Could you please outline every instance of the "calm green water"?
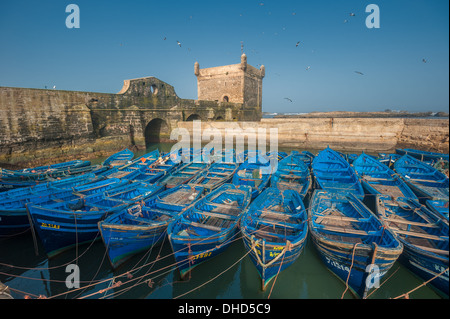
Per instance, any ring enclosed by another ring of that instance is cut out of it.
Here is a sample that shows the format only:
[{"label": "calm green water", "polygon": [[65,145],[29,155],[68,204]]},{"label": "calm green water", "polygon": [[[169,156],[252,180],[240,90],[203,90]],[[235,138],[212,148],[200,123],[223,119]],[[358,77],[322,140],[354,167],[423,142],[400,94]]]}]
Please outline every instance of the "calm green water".
[{"label": "calm green water", "polygon": [[[102,298],[165,299],[180,298],[199,299],[296,299],[340,299],[345,289],[345,284],[332,274],[321,261],[312,243],[308,242],[306,248],[298,259],[292,266],[280,273],[275,282],[271,282],[265,292],[261,292],[259,276],[243,245],[242,239],[238,237],[234,243],[224,253],[194,269],[189,279],[181,281],[175,264],[170,245],[167,240],[161,245],[135,256],[120,268],[113,271],[109,264],[104,246],[101,240],[70,250],[48,261],[41,245],[37,240],[39,255],[35,254],[33,237],[29,234],[0,241],[0,281],[12,288],[13,298],[22,299],[25,293],[34,298],[39,295],[52,296],[62,299],[83,298],[98,299]],[[369,297],[379,299],[394,298],[419,286],[423,281],[397,262],[383,278],[381,287]],[[67,289],[65,281],[70,272],[65,272],[67,264],[78,264],[80,271],[81,289]],[[409,298],[424,299],[441,299],[431,288],[425,286],[412,293]],[[123,285],[98,293],[102,289],[108,288],[114,276],[116,282],[121,281]],[[162,151],[169,151],[171,146],[162,143],[147,150],[157,147]],[[352,294],[348,291],[343,298],[355,298]]]}]

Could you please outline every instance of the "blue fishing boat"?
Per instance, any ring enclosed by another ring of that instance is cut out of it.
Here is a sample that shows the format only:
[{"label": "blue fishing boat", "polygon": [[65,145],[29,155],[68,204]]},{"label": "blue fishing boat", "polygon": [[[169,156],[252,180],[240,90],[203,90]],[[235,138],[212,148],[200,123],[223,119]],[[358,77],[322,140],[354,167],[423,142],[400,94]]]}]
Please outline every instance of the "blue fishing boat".
[{"label": "blue fishing boat", "polygon": [[252,199],[256,198],[269,184],[270,178],[272,173],[277,170],[278,161],[277,157],[271,157],[261,154],[249,158],[243,163],[239,167],[237,171],[233,176],[232,183],[236,185],[247,185],[252,187]]},{"label": "blue fishing boat", "polygon": [[303,161],[308,168],[310,168],[315,157],[316,156],[312,153],[308,151],[301,151],[303,152],[299,152],[297,156],[299,156]]},{"label": "blue fishing boat", "polygon": [[172,188],[182,184],[188,183],[191,180],[204,171],[209,167],[209,163],[197,162],[191,162],[182,164],[173,172],[165,176],[158,181],[158,184],[164,185],[167,188]]},{"label": "blue fishing boat", "polygon": [[129,185],[119,187],[100,193],[92,195],[79,199],[40,206],[40,205],[26,204],[29,217],[43,245],[47,255],[50,258],[75,246],[91,242],[98,237],[99,232],[97,223],[109,215],[135,203],[141,201],[162,190],[162,186],[156,185],[145,185],[141,183],[134,183]]},{"label": "blue fishing boat", "polygon": [[315,190],[312,197],[309,212],[309,225],[312,240],[322,260],[331,271],[346,284],[357,297],[365,298],[370,290],[383,277],[396,261],[402,252],[403,246],[392,231],[385,228],[380,220],[352,193],[332,193],[321,190]]},{"label": "blue fishing boat", "polygon": [[394,164],[396,160],[402,157],[401,155],[390,153],[381,153],[377,154],[379,155],[377,159],[379,162],[385,165],[390,168],[393,168]]},{"label": "blue fishing boat", "polygon": [[310,171],[308,167],[305,163],[304,158],[300,153],[296,151],[292,151],[290,155],[281,160],[278,164],[278,168],[276,172],[272,175],[271,180],[271,186],[279,189],[280,190],[290,189],[294,190],[298,192],[302,199],[304,199],[306,195],[310,190],[312,186],[312,180]]},{"label": "blue fishing boat", "polygon": [[192,179],[188,184],[192,185],[196,185],[204,187],[206,192],[210,192],[216,188],[226,183],[230,182],[233,176],[236,172],[240,164],[234,163],[227,163],[219,162],[212,164],[205,170]]},{"label": "blue fishing boat", "polygon": [[26,173],[34,173],[39,174],[51,172],[53,171],[68,170],[81,167],[88,166],[92,163],[90,161],[78,160],[73,160],[71,161],[41,166],[19,170],[17,170],[17,172]]},{"label": "blue fishing boat", "polygon": [[220,149],[218,150],[214,150],[214,151],[211,157],[212,162],[229,163],[238,163],[238,160],[236,156],[236,150],[234,149]]},{"label": "blue fishing boat", "polygon": [[129,163],[118,168],[119,171],[127,171],[127,172],[135,170],[142,170],[146,168],[161,158],[161,154],[158,149],[156,149],[137,158],[129,162]]},{"label": "blue fishing boat", "polygon": [[362,200],[364,197],[364,191],[355,171],[345,159],[335,151],[328,147],[321,151],[314,159],[312,165],[312,169],[316,186],[316,188],[323,189],[328,191],[337,193],[348,192],[353,194]]},{"label": "blue fishing boat", "polygon": [[101,233],[101,236],[106,248],[110,262],[113,268],[117,268],[132,256],[142,251],[147,250],[159,243],[165,238],[168,225],[173,220],[186,208],[197,201],[203,194],[203,187],[193,187],[186,185],[179,185],[179,186],[169,189],[157,194],[138,204],[124,208],[116,213],[111,215],[98,223],[98,227]]},{"label": "blue fishing boat", "polygon": [[449,161],[449,155],[450,154],[425,151],[414,149],[407,148],[403,149],[396,149],[396,154],[403,155],[409,155],[424,162],[429,162],[431,163],[436,162],[441,159],[448,161]]},{"label": "blue fishing boat", "polygon": [[172,160],[172,156],[170,154],[166,154],[157,160],[146,167],[140,169],[138,175],[132,178],[136,181],[141,181],[147,183],[155,183],[159,181],[159,180],[173,172],[180,163]]},{"label": "blue fishing boat", "polygon": [[449,218],[449,201],[439,200],[427,200],[426,202],[426,206],[434,213],[442,218],[448,222]]},{"label": "blue fishing boat", "polygon": [[67,184],[58,185],[61,187],[53,186],[44,188],[39,192],[28,193],[23,195],[18,195],[8,198],[0,199],[0,238],[19,234],[29,230],[30,226],[25,204],[31,204],[43,206],[57,202],[73,200],[105,191],[112,188],[122,186],[128,183],[128,181],[121,181],[117,179],[108,179],[82,184],[78,186],[74,183],[71,184],[72,187],[63,187]]},{"label": "blue fishing boat", "polygon": [[265,290],[270,281],[279,273],[294,263],[302,252],[305,246],[308,232],[307,215],[303,202],[298,192],[289,189],[282,191],[278,189],[270,187],[263,191],[252,203],[242,218],[240,227],[244,243],[252,261],[255,265],[260,276],[262,285],[262,290]]},{"label": "blue fishing boat", "polygon": [[449,294],[449,227],[448,222],[431,212],[427,208],[416,201],[408,198],[398,198],[394,200],[390,196],[378,195],[377,202],[376,212],[385,224],[387,228],[394,232],[403,244],[404,248],[403,252],[398,261],[402,263],[414,273],[425,281],[430,281],[431,285],[436,289],[438,293],[448,298]]},{"label": "blue fishing boat", "polygon": [[421,202],[423,203],[427,200],[449,200],[449,178],[435,168],[429,165],[424,163],[419,160],[408,155],[405,155],[397,160],[394,165],[395,171],[400,174],[409,187],[414,191]]},{"label": "blue fishing boat", "polygon": [[189,208],[184,212],[169,225],[168,230],[169,238],[180,273],[182,278],[195,267],[221,253],[234,241],[239,230],[238,225],[242,215],[250,203],[251,197],[251,188],[248,186],[238,186],[231,184],[223,184]]},{"label": "blue fishing boat", "polygon": [[372,157],[362,153],[353,163],[353,167],[361,179],[361,183],[365,191],[373,197],[378,194],[384,194],[395,198],[400,197],[407,197],[418,200],[415,194],[397,174],[392,170]]},{"label": "blue fishing boat", "polygon": [[134,153],[128,149],[123,150],[113,154],[106,159],[104,160],[103,165],[106,166],[114,167],[121,166],[128,164],[133,158],[134,157]]}]

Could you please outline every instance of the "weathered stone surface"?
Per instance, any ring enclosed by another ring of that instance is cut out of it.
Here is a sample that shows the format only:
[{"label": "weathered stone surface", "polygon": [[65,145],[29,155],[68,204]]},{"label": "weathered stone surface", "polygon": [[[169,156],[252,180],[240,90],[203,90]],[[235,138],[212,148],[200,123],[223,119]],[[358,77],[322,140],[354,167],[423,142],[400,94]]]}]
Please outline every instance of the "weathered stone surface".
[{"label": "weathered stone surface", "polygon": [[[314,149],[319,150],[329,146],[338,150],[359,152],[363,151],[374,152],[388,152],[400,147],[410,147],[424,150],[448,153],[449,149],[449,119],[397,119],[375,118],[301,118],[297,119],[263,119],[259,122],[240,122],[236,123],[218,122],[202,122],[201,132],[207,129],[217,129],[223,138],[228,130],[237,129],[247,133],[247,138],[257,138],[259,128],[265,129],[267,145],[269,145],[270,137],[270,129],[276,129],[278,133],[278,146],[302,149]],[[193,137],[194,133],[192,123],[179,122],[178,127],[187,129]],[[207,136],[206,144],[212,137]]]},{"label": "weathered stone surface", "polygon": [[[144,147],[149,143],[157,141],[168,141],[172,130],[178,121],[189,121],[194,119],[211,120],[259,121],[261,116],[261,106],[247,104],[244,111],[243,103],[223,102],[180,99],[172,86],[154,77],[146,77],[124,81],[123,89],[116,94],[39,89],[0,87],[0,162],[12,164],[21,161],[30,161],[37,157],[42,159],[39,149],[60,149],[92,144],[103,138],[113,138],[123,143],[115,145],[117,150],[126,147]],[[65,154],[62,150],[57,154]]]}]

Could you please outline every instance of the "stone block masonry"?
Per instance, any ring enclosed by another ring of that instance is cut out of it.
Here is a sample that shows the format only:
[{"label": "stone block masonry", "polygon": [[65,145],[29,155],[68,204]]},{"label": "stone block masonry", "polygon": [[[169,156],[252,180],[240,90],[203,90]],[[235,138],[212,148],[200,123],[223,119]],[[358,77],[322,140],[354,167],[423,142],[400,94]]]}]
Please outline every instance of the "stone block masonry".
[{"label": "stone block masonry", "polygon": [[[224,138],[227,129],[236,129],[243,132],[257,133],[259,128],[264,128],[266,132],[266,141],[269,142],[271,128],[276,128],[278,132],[278,148],[322,150],[328,146],[337,150],[358,153],[362,151],[371,153],[384,152],[394,152],[396,148],[415,148],[423,150],[445,153],[449,153],[449,119],[402,119],[394,118],[390,119],[382,118],[329,118],[267,119],[263,119],[259,122],[241,122],[235,123],[213,122],[202,122],[202,132],[208,129],[217,129]],[[193,127],[191,123],[179,122],[178,127],[187,129],[193,137]]]},{"label": "stone block masonry", "polygon": [[[182,99],[177,96],[172,86],[154,77],[125,80],[122,88],[118,94],[22,88],[0,87],[0,163],[25,165],[33,163],[37,165],[51,161],[56,162],[67,159],[100,155],[106,151],[110,153],[128,147],[145,148],[148,143],[169,141],[171,130],[181,121],[200,119],[206,121],[222,120],[235,121],[260,121],[260,107],[247,105],[244,110],[242,103]],[[78,157],[71,151],[82,150]]]}]

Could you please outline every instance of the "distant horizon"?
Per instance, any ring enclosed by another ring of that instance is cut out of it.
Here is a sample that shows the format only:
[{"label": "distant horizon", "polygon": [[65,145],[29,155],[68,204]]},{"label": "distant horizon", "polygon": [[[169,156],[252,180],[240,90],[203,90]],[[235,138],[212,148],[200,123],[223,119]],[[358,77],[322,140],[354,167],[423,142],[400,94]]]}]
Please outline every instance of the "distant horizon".
[{"label": "distant horizon", "polygon": [[[67,23],[72,13],[66,10],[69,3],[46,0],[38,1],[18,0],[0,3],[0,35],[4,44],[0,53],[0,86],[63,90],[104,93],[115,93],[120,91],[124,80],[149,76],[153,76],[173,86],[179,98],[197,100],[197,82],[194,72],[194,63],[198,62],[201,68],[206,68],[240,63],[240,55],[245,52],[249,64],[257,68],[262,64],[267,69],[263,84],[262,111],[267,112],[329,112],[341,110],[352,112],[382,111],[388,109],[404,108],[407,112],[449,112],[449,1],[380,0],[363,3],[358,0],[335,1],[261,0],[214,2],[204,0],[151,2],[142,0],[123,2],[76,0],[72,1],[79,9],[79,25],[73,26]],[[378,12],[367,10],[370,3],[377,5]]]}]

